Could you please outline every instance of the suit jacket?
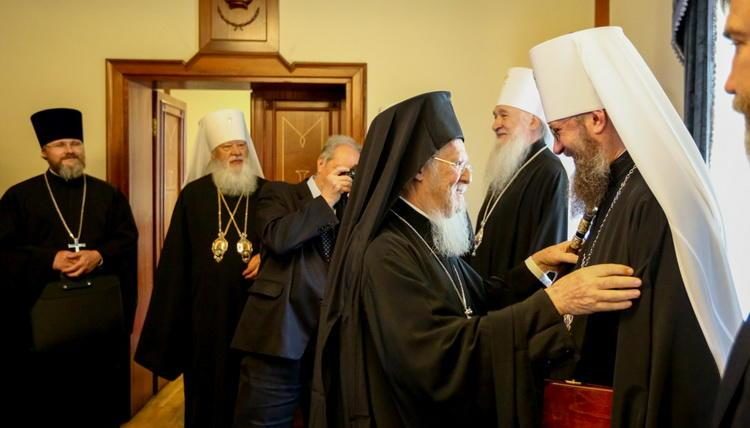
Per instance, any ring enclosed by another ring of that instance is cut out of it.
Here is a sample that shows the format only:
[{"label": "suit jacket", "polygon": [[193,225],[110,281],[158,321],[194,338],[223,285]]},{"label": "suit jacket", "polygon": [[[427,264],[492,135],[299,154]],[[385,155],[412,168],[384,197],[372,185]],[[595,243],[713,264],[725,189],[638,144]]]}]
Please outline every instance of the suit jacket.
[{"label": "suit jacket", "polygon": [[306,180],[294,185],[282,182],[269,182],[264,185],[258,199],[257,218],[258,234],[263,244],[261,269],[257,278],[248,291],[249,295],[234,336],[232,346],[243,351],[294,359],[302,358],[311,337],[315,337],[321,302],[325,288],[328,266],[320,253],[320,235],[323,230],[338,225],[339,219],[321,195],[313,199]]},{"label": "suit jacket", "polygon": [[720,387],[716,402],[712,426],[717,427],[750,427],[750,378],[747,371],[750,364],[750,318],[743,325],[735,340]]}]

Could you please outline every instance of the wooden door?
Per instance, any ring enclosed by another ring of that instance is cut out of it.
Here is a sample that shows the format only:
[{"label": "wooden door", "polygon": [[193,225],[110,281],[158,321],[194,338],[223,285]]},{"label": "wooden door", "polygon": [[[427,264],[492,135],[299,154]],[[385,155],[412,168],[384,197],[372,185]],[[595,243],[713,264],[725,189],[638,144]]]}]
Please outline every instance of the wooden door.
[{"label": "wooden door", "polygon": [[252,101],[252,118],[251,129],[255,146],[264,169],[264,173],[267,179],[298,183],[316,172],[316,161],[325,142],[330,135],[347,132],[342,128],[342,117],[345,101],[343,85],[262,84],[253,85]]},{"label": "wooden door", "polygon": [[156,255],[157,263],[169,225],[174,207],[183,184],[185,160],[186,124],[186,103],[162,92],[154,92],[154,144],[156,156],[155,161],[155,197]]},{"label": "wooden door", "polygon": [[153,166],[154,162],[153,145],[152,87],[135,82],[128,82],[128,110],[129,117],[127,137],[131,145],[140,148],[130,153],[129,164],[131,172],[129,183],[131,188],[140,190],[129,193],[129,200],[139,233],[138,248],[138,300],[131,339],[131,411],[135,412],[143,406],[153,394],[153,376],[152,372],[133,362],[132,358],[139,340],[152,290],[155,262],[153,240],[154,233],[153,208],[154,199],[153,194],[154,183]]},{"label": "wooden door", "polygon": [[[157,266],[169,226],[172,214],[184,180],[186,135],[186,103],[175,98],[163,92],[154,91],[154,115],[153,119],[154,129],[153,137],[154,149],[154,230],[155,234],[153,239],[154,249],[154,266]],[[153,388],[155,392],[168,383],[166,379],[154,375]]]},{"label": "wooden door", "polygon": [[139,232],[138,255],[138,303],[131,340],[131,408],[133,412],[141,408],[155,392],[157,381],[152,372],[132,362],[132,356],[139,341],[153,287],[153,277],[174,206],[181,187],[184,167],[185,127],[186,108],[183,102],[139,83],[131,82],[128,87],[129,115],[128,137],[131,146],[140,147],[131,154],[130,165],[134,173],[131,177],[131,188],[144,190],[131,193],[129,198]]}]

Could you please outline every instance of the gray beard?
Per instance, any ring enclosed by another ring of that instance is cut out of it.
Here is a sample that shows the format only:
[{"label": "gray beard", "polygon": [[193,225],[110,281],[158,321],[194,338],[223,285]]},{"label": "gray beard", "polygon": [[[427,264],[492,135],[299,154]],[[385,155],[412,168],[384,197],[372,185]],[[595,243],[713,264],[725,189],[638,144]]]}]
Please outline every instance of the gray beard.
[{"label": "gray beard", "polygon": [[465,208],[461,208],[449,218],[435,215],[429,215],[431,227],[433,243],[438,254],[445,257],[456,257],[461,256],[467,253],[471,247],[470,234],[470,226],[467,214]]},{"label": "gray beard", "polygon": [[502,191],[521,165],[527,156],[532,146],[522,139],[517,137],[514,137],[506,143],[501,145],[496,143],[492,150],[486,167],[485,180],[488,185],[489,191],[495,193]]},{"label": "gray beard", "polygon": [[77,159],[77,162],[72,166],[64,164],[61,164],[59,169],[57,172],[60,177],[67,181],[81,177],[84,173],[85,165],[80,159]]},{"label": "gray beard", "polygon": [[240,170],[235,170],[225,163],[213,158],[209,163],[207,170],[211,173],[213,182],[222,194],[229,196],[239,196],[245,194],[250,195],[257,189],[257,177],[252,174],[249,164],[245,161]]},{"label": "gray beard", "polygon": [[599,205],[607,190],[609,182],[610,170],[610,166],[603,154],[594,144],[591,140],[584,136],[584,138],[586,148],[583,155],[579,155],[575,160],[575,170],[572,187],[572,210],[574,214],[583,214],[587,211]]}]

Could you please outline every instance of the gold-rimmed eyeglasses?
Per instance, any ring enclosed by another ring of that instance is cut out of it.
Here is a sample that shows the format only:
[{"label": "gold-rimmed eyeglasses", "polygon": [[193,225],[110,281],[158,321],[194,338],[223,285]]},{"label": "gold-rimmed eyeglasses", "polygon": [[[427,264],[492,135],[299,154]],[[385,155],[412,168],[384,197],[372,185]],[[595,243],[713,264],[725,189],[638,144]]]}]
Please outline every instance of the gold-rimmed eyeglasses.
[{"label": "gold-rimmed eyeglasses", "polygon": [[472,172],[472,168],[471,164],[467,161],[452,161],[441,158],[437,156],[433,156],[433,160],[434,159],[438,161],[452,166],[459,174],[463,174],[465,171]]}]

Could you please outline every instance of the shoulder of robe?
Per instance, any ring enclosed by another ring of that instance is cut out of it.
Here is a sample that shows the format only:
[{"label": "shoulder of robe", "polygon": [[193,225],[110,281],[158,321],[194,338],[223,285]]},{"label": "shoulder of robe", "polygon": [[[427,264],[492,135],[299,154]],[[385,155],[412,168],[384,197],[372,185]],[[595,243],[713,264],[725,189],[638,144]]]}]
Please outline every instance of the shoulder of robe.
[{"label": "shoulder of robe", "polygon": [[41,174],[29,178],[14,185],[9,188],[4,195],[21,194],[30,190],[36,190],[40,184],[44,187],[43,175]]}]

